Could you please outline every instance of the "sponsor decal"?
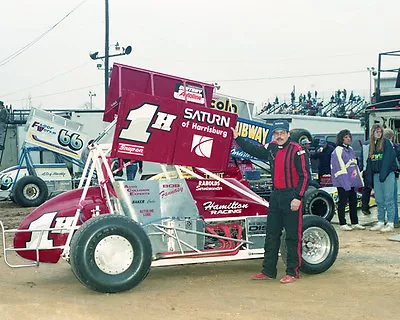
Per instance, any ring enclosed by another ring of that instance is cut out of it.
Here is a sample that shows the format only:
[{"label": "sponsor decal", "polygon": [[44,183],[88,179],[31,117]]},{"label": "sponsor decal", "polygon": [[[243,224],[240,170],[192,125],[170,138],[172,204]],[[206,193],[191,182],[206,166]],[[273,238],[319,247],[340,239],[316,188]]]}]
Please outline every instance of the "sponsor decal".
[{"label": "sponsor decal", "polygon": [[34,121],[31,127],[40,132],[48,134],[55,135],[57,134],[55,130],[54,132],[54,127],[38,121]]},{"label": "sponsor decal", "polygon": [[150,189],[146,188],[147,189],[138,189],[138,187],[136,186],[126,186],[126,185],[124,186],[126,190],[129,194],[131,196],[135,196],[150,195]]},{"label": "sponsor decal", "polygon": [[261,144],[265,145],[267,142],[268,135],[270,130],[260,125],[257,125],[254,121],[252,124],[243,122],[240,122],[238,119],[236,126],[239,136],[251,139],[256,141],[260,143]]},{"label": "sponsor decal", "polygon": [[[228,133],[226,131],[222,130],[216,129],[213,127],[200,125],[194,122],[193,122],[191,127],[193,130],[211,133],[214,134],[224,136],[222,137],[226,138]],[[189,122],[185,123],[186,122],[182,123],[183,128],[184,127],[189,127],[190,123]]]},{"label": "sponsor decal", "polygon": [[246,209],[248,208],[248,204],[244,203],[240,203],[236,201],[231,202],[227,204],[217,204],[213,201],[209,201],[202,204],[205,211],[210,211],[211,215],[230,214],[240,214],[242,213],[242,209]]},{"label": "sponsor decal", "polygon": [[238,114],[238,106],[235,104],[233,102],[231,106],[230,99],[227,99],[224,101],[217,98],[213,98],[211,102],[211,103],[210,107],[222,111],[229,112],[233,113]]},{"label": "sponsor decal", "polygon": [[191,149],[191,152],[193,152],[197,155],[201,157],[211,158],[211,155],[213,143],[213,138],[198,135],[194,134],[193,137]]},{"label": "sponsor decal", "polygon": [[[213,174],[221,178],[224,178],[224,174],[226,173],[223,172],[213,172]],[[211,176],[207,174],[203,174],[206,179],[211,179],[214,177],[211,177]]]},{"label": "sponsor decal", "polygon": [[183,118],[185,119],[192,120],[196,120],[197,122],[206,123],[210,125],[214,125],[222,127],[229,128],[230,124],[230,118],[222,115],[210,113],[210,112],[199,110],[194,110],[190,108],[185,108],[184,110],[184,114]]},{"label": "sponsor decal", "polygon": [[66,176],[66,172],[58,172],[56,171],[52,172],[46,171],[40,174],[43,177],[64,177]]},{"label": "sponsor decal", "polygon": [[133,199],[132,204],[144,204],[144,200],[134,200]]},{"label": "sponsor decal", "polygon": [[266,228],[266,223],[264,222],[250,222],[248,228],[248,235],[263,234],[264,236]]},{"label": "sponsor decal", "polygon": [[205,180],[200,180],[197,185],[195,190],[198,191],[205,191],[212,190],[217,191],[222,190],[222,186],[221,186],[219,181],[214,181],[216,180],[211,181]]},{"label": "sponsor decal", "polygon": [[153,212],[154,214],[154,209],[142,209],[138,211],[140,212],[139,213],[143,216],[145,217],[146,216],[151,216],[152,214]]},{"label": "sponsor decal", "polygon": [[182,186],[179,184],[174,184],[170,183],[172,184],[163,184],[162,187],[165,188],[178,188]]},{"label": "sponsor decal", "polygon": [[302,156],[300,155],[305,154],[305,150],[300,150],[302,151],[298,151],[297,154],[297,155]]},{"label": "sponsor decal", "polygon": [[192,102],[200,104],[204,104],[205,98],[204,100],[204,95],[203,90],[201,87],[197,87],[192,85],[186,85],[186,93],[185,91],[185,87],[183,83],[178,82],[175,87],[174,96],[174,98],[181,100],[185,100],[189,102]]},{"label": "sponsor decal", "polygon": [[184,128],[190,128],[193,130],[210,133],[216,135],[222,136],[225,139],[228,135],[227,130],[215,128],[215,126],[225,128],[229,128],[230,122],[230,118],[222,115],[214,114],[205,111],[195,110],[189,108],[185,108],[183,118],[189,121],[183,121],[181,125]]},{"label": "sponsor decal", "polygon": [[232,148],[231,151],[231,157],[245,159],[250,159],[257,160],[259,159],[253,156],[252,156],[241,149],[239,148]]},{"label": "sponsor decal", "polygon": [[183,187],[178,184],[176,188],[175,186],[172,190],[164,191],[166,190],[162,190],[161,189],[160,194],[161,199],[164,199],[169,196],[178,193],[182,193],[183,191]]},{"label": "sponsor decal", "polygon": [[144,152],[144,146],[134,145],[123,143],[118,143],[118,149],[117,151],[121,153],[136,155],[143,156]]}]

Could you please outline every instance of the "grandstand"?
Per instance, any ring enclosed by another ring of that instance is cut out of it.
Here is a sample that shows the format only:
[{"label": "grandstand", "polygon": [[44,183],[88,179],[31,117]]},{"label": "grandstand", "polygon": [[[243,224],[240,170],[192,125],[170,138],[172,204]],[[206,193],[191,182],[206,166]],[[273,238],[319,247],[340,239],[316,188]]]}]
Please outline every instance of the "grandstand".
[{"label": "grandstand", "polygon": [[306,99],[305,95],[300,95],[297,103],[293,97],[293,91],[291,95],[292,95],[291,103],[285,103],[287,102],[279,103],[278,97],[276,97],[274,103],[269,103],[264,105],[258,115],[264,114],[291,114],[315,116],[359,119],[363,118],[365,109],[367,102],[364,98],[359,95],[354,95],[353,90],[348,98],[347,98],[345,89],[342,91],[338,90],[331,96],[330,100],[326,102],[323,99],[317,98],[317,91],[313,99],[309,95]]}]

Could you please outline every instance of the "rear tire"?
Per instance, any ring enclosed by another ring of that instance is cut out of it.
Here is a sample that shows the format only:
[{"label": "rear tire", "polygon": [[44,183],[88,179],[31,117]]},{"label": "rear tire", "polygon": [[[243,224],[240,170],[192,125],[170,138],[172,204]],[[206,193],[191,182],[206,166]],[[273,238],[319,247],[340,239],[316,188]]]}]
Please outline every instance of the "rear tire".
[{"label": "rear tire", "polygon": [[[339,240],[335,229],[329,222],[322,218],[317,216],[308,215],[303,217],[302,234],[302,264],[299,271],[309,274],[318,274],[327,271],[334,263],[337,257],[339,246]],[[287,249],[285,239],[285,234],[284,230],[281,239],[281,246],[280,248],[281,256],[285,264],[287,260]]]},{"label": "rear tire", "polygon": [[330,194],[325,191],[321,189],[308,189],[304,195],[303,212],[304,215],[314,215],[319,216],[327,220],[327,221],[331,221],[335,213],[335,207],[334,202]]},{"label": "rear tire", "polygon": [[299,144],[301,143],[299,142],[305,138],[306,138],[310,141],[312,141],[312,137],[310,132],[308,130],[304,129],[296,129],[298,128],[290,130],[290,139],[295,142]]},{"label": "rear tire", "polygon": [[310,180],[308,184],[310,186],[308,187],[313,187],[317,189],[321,188],[320,184],[315,180]]},{"label": "rear tire", "polygon": [[73,272],[80,282],[90,289],[105,293],[114,293],[129,290],[135,287],[146,277],[149,272],[152,259],[152,250],[150,241],[144,230],[134,221],[127,217],[119,215],[102,215],[93,218],[84,223],[76,232],[71,240],[70,262]]},{"label": "rear tire", "polygon": [[35,207],[39,206],[45,202],[48,198],[48,189],[46,184],[41,178],[34,176],[29,175],[23,177],[16,182],[12,194],[12,196],[16,204],[25,207]]}]

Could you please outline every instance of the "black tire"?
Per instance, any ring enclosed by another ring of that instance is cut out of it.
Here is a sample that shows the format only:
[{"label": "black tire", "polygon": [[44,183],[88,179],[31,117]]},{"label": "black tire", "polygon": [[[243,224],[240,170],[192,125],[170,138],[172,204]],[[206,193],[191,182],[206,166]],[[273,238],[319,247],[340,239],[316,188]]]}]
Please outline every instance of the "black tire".
[{"label": "black tire", "polygon": [[[72,239],[70,247],[70,262],[73,272],[79,281],[87,287],[93,290],[105,293],[114,293],[129,290],[135,287],[146,277],[149,272],[152,260],[152,250],[150,241],[144,230],[135,222],[131,219],[127,217],[119,215],[100,215],[85,222],[75,233]],[[111,253],[113,260],[105,255]],[[116,250],[117,246],[122,250]]]},{"label": "black tire", "polygon": [[48,189],[46,184],[41,178],[34,176],[29,175],[23,177],[16,182],[12,193],[15,203],[21,206],[26,207],[35,207],[39,206],[45,202],[48,198]]},{"label": "black tire", "polygon": [[323,190],[319,189],[310,188],[306,192],[304,196],[303,205],[303,215],[314,215],[319,216],[323,218],[328,221],[331,221],[335,213],[335,207],[334,202],[330,194]]},{"label": "black tire", "polygon": [[315,180],[310,180],[308,183],[309,187],[313,187],[317,189],[321,188],[321,187],[317,181]]},{"label": "black tire", "polygon": [[300,141],[306,138],[310,141],[312,141],[312,136],[310,132],[308,130],[304,129],[293,129],[291,130],[290,131],[290,139],[295,142],[300,144]]},{"label": "black tire", "polygon": [[[318,274],[327,271],[334,263],[337,257],[339,248],[339,240],[336,231],[331,223],[320,217],[309,215],[303,217],[302,234],[303,232],[302,245],[302,264],[299,271],[309,274]],[[283,261],[286,265],[287,251],[285,240],[285,232],[283,231],[280,250]]]}]

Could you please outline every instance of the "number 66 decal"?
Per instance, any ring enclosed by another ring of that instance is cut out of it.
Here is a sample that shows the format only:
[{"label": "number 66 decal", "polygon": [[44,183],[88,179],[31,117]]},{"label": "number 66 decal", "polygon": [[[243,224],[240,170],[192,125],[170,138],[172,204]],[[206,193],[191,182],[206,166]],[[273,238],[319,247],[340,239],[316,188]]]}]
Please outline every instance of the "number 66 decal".
[{"label": "number 66 decal", "polygon": [[71,148],[71,149],[76,151],[81,149],[83,146],[83,142],[78,133],[75,133],[69,134],[67,129],[61,129],[58,136],[58,141],[62,146]]}]

